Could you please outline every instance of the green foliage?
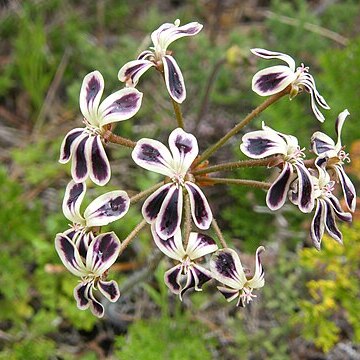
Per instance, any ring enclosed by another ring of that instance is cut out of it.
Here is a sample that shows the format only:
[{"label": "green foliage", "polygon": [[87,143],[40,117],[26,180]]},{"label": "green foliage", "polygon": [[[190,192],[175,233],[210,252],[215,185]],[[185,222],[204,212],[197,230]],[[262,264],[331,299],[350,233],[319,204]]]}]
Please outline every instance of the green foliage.
[{"label": "green foliage", "polygon": [[134,323],[129,327],[128,335],[122,338],[118,337],[116,344],[117,349],[115,352],[118,357],[124,360],[140,359],[144,360],[163,359],[180,360],[184,359],[201,360],[212,359],[211,354],[207,346],[211,345],[210,341],[205,338],[205,333],[204,329],[200,323],[191,320],[185,315],[172,318],[164,317],[157,319],[141,320]]},{"label": "green foliage", "polygon": [[340,320],[344,321],[352,328],[349,335],[353,342],[360,342],[360,327],[359,323],[360,303],[360,283],[358,273],[360,265],[359,255],[360,251],[360,223],[355,223],[353,228],[342,226],[342,230],[344,238],[344,246],[340,245],[327,236],[323,240],[321,253],[314,249],[305,249],[300,252],[300,265],[305,267],[311,275],[311,279],[307,283],[308,292],[310,299],[300,301],[300,311],[294,318],[295,322],[301,324],[302,334],[307,340],[311,341],[325,352],[329,351],[340,339],[340,333],[345,330],[341,324]]}]

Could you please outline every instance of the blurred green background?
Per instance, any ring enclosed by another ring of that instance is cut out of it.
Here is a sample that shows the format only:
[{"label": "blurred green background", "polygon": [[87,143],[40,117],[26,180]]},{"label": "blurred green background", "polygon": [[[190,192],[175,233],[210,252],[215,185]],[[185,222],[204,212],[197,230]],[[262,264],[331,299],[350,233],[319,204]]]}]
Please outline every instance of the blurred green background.
[{"label": "blurred green background", "polygon": [[[227,303],[217,292],[215,283],[208,284],[202,293],[188,293],[182,303],[168,292],[161,278],[170,264],[163,260],[156,270],[143,273],[154,249],[149,232],[143,232],[114,266],[110,276],[119,282],[122,295],[117,304],[105,304],[106,314],[102,321],[95,318],[87,311],[78,311],[72,293],[78,280],[64,269],[54,249],[53,242],[55,234],[67,229],[67,221],[60,210],[65,187],[70,178],[70,167],[57,163],[60,143],[68,130],[81,125],[78,97],[83,76],[96,69],[104,75],[106,95],[122,87],[116,78],[120,67],[150,45],[149,34],[163,23],[181,19],[182,25],[193,20],[204,24],[204,30],[195,37],[178,41],[170,46],[185,77],[188,96],[182,107],[187,130],[197,136],[201,151],[215,141],[264,99],[251,92],[251,78],[256,71],[271,64],[251,56],[249,48],[261,47],[286,53],[308,66],[320,92],[331,106],[324,124],[320,124],[311,113],[308,95],[300,95],[290,103],[286,97],[270,108],[245,130],[258,129],[262,121],[282,132],[296,135],[302,147],[309,148],[309,138],[314,131],[322,130],[335,139],[334,122],[339,112],[347,108],[351,114],[343,128],[343,143],[353,159],[347,170],[357,187],[360,179],[360,92],[360,5],[358,0],[329,1],[205,0],[133,0],[73,1],[69,0],[25,1],[1,0],[0,5],[0,192],[0,359],[7,359],[349,359],[360,359],[360,224],[358,213],[351,227],[343,226],[344,247],[325,237],[321,253],[314,250],[307,236],[311,216],[300,213],[291,205],[273,214],[266,210],[264,191],[220,185],[204,189],[229,243],[242,252],[242,262],[251,268],[254,251],[259,244],[265,245],[264,261],[266,285],[252,304],[243,310]],[[165,141],[175,125],[173,110],[163,83],[155,71],[149,71],[141,78],[138,89],[144,93],[143,106],[135,118],[118,124],[116,133],[135,140],[145,136]],[[135,167],[128,150],[111,145],[106,148],[111,162],[113,177],[105,189],[91,186],[87,194],[88,201],[110,189],[123,189],[133,194],[155,183],[159,177]],[[211,164],[243,158],[239,150],[240,134],[209,160]],[[122,240],[140,220],[139,206],[131,209],[124,221],[118,221],[111,227]],[[226,176],[263,180],[271,175],[268,169],[249,169]]]}]

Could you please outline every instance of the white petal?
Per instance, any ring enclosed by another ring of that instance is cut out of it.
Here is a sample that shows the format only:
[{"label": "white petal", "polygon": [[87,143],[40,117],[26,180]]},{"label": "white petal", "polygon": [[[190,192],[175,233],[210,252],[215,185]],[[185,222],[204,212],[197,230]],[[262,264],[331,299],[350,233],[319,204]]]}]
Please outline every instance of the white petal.
[{"label": "white petal", "polygon": [[[141,76],[151,67],[155,66],[156,65],[152,62],[148,60],[134,60],[127,63],[119,70],[118,74],[118,78],[121,82],[125,82],[129,86],[136,86]],[[150,54],[152,54],[151,51]]]},{"label": "white petal", "polygon": [[286,54],[284,54],[280,52],[275,52],[259,48],[254,48],[250,50],[253,54],[266,59],[279,59],[286,62],[289,66],[292,71],[295,72],[295,62],[293,58]]},{"label": "white petal", "polygon": [[199,233],[191,232],[190,235],[188,245],[186,250],[186,254],[188,255],[191,260],[197,259],[203,256],[211,253],[217,250],[218,248],[217,244],[216,243],[212,238],[207,235]]},{"label": "white petal", "polygon": [[157,233],[156,232],[154,224],[153,226],[152,224],[151,229],[152,235],[155,243],[160,250],[167,256],[175,260],[181,261],[184,257],[186,255],[182,242],[182,238],[180,228],[174,235],[174,236],[165,240],[161,239]]},{"label": "white petal", "polygon": [[86,190],[86,183],[75,183],[72,179],[68,184],[66,188],[64,197],[62,205],[62,209],[65,216],[69,220],[74,223],[81,224],[84,220],[80,213],[80,207],[84,197]]}]

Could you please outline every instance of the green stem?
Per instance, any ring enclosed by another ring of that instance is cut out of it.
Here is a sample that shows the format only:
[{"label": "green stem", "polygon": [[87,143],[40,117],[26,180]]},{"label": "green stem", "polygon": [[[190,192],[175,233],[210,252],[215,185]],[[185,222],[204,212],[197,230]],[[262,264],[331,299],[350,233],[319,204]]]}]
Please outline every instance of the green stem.
[{"label": "green stem", "polygon": [[120,250],[119,255],[123,253],[123,252],[126,248],[131,242],[131,241],[135,239],[136,235],[144,228],[147,223],[146,220],[142,220],[131,232],[122,242]]},{"label": "green stem", "polygon": [[228,247],[226,242],[219,227],[214,217],[212,221],[212,226],[220,242],[224,249]]},{"label": "green stem", "polygon": [[160,182],[156,184],[148,189],[145,190],[131,197],[130,200],[131,204],[134,204],[140,200],[148,195],[152,194],[154,192],[164,184],[164,182]]},{"label": "green stem", "polygon": [[256,188],[269,189],[271,185],[271,183],[264,182],[252,180],[243,179],[221,178],[210,177],[205,177],[197,176],[196,179],[197,181],[211,184],[228,184],[241,185],[254,187]]},{"label": "green stem", "polygon": [[207,167],[196,170],[191,173],[194,175],[199,175],[206,174],[219,171],[229,170],[233,170],[239,168],[245,168],[261,166],[267,166],[271,165],[271,164],[274,159],[273,157],[265,159],[246,160],[233,162],[229,162],[212,166]]},{"label": "green stem", "polygon": [[184,247],[186,250],[188,243],[191,230],[191,216],[190,199],[188,194],[186,193],[184,197],[184,242]]},{"label": "green stem", "polygon": [[178,125],[180,128],[184,129],[184,123],[180,106],[178,103],[171,98],[171,99],[175,114]]},{"label": "green stem", "polygon": [[250,113],[239,123],[231,130],[226,134],[216,143],[210,147],[206,150],[204,152],[195,162],[196,166],[207,159],[216,151],[227,142],[230,138],[236,134],[269,106],[274,103],[285,95],[289,93],[290,89],[290,85],[286,88],[278,93],[271,96],[256,108]]}]

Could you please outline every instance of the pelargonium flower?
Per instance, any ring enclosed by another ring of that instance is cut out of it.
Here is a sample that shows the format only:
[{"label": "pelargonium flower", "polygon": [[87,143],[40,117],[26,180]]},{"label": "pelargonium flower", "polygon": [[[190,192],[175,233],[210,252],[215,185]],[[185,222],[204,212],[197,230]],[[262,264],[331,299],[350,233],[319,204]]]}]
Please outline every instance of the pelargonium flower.
[{"label": "pelargonium flower", "polygon": [[[325,168],[326,160],[325,158],[318,158],[315,163],[318,171],[317,176],[312,176],[312,180],[314,184],[314,195],[316,206],[314,215],[310,229],[310,235],[314,245],[319,251],[321,242],[325,230],[334,239],[340,243],[342,243],[342,235],[336,224],[336,218],[351,223],[352,217],[351,213],[343,211],[337,198],[333,194],[335,183],[330,177]],[[296,193],[292,200],[296,202]]]},{"label": "pelargonium flower", "polygon": [[132,157],[136,164],[146,169],[169,177],[170,181],[162,186],[146,199],[142,208],[142,213],[145,220],[150,224],[155,223],[155,229],[159,236],[164,240],[173,237],[176,232],[179,228],[181,222],[183,205],[183,188],[185,188],[190,198],[191,212],[193,220],[197,227],[201,229],[209,229],[212,219],[212,213],[208,202],[200,188],[190,180],[187,172],[198,154],[198,144],[196,138],[191,134],[187,133],[180,128],[173,130],[169,137],[169,145],[171,152],[160,141],[144,138],[139,140],[136,145],[132,153]]},{"label": "pelargonium flower", "polygon": [[327,135],[319,131],[315,132],[312,136],[311,141],[311,146],[316,155],[320,157],[326,157],[328,160],[326,166],[334,170],[340,182],[348,209],[353,212],[355,211],[356,203],[356,191],[354,186],[350,179],[346,174],[343,167],[344,161],[350,162],[349,154],[345,152],[341,142],[341,131],[347,116],[350,115],[347,109],[340,113],[336,120],[335,129],[337,136],[337,144]]},{"label": "pelargonium flower", "polygon": [[300,210],[306,213],[311,211],[314,205],[313,194],[313,187],[310,174],[304,164],[303,159],[304,155],[303,151],[298,144],[297,138],[291,135],[286,135],[276,131],[267,126],[263,123],[261,130],[250,132],[244,135],[240,147],[241,151],[250,158],[257,159],[261,159],[273,155],[278,155],[283,165],[281,173],[273,183],[268,191],[266,199],[267,206],[272,210],[276,210],[282,207],[285,203],[290,186],[295,177],[293,172],[296,172],[297,176],[299,196],[299,200],[298,205]]},{"label": "pelargonium flower", "polygon": [[98,317],[102,317],[104,313],[103,305],[97,300],[94,294],[94,290],[99,290],[108,299],[113,302],[117,301],[120,295],[118,284],[113,280],[109,281],[105,281],[107,272],[116,260],[119,254],[120,248],[120,241],[113,231],[96,236],[90,243],[85,256],[81,256],[78,249],[72,240],[66,234],[62,233],[57,234],[55,240],[55,247],[57,252],[65,267],[73,274],[81,278],[81,282],[74,288],[74,296],[77,302],[77,306],[80,310],[84,310],[90,307],[91,312]]},{"label": "pelargonium flower", "polygon": [[100,104],[100,100],[104,89],[104,81],[103,77],[99,71],[95,71],[86,75],[83,81],[80,93],[80,107],[84,120],[85,128],[76,128],[68,132],[61,145],[59,163],[66,163],[72,158],[71,174],[75,182],[79,183],[84,181],[89,177],[96,184],[102,186],[106,184],[109,180],[111,175],[111,171],[109,162],[103,146],[104,141],[103,136],[106,130],[107,125],[119,121],[127,120],[136,114],[140,108],[143,94],[135,89],[129,88],[125,88],[115,92],[109,96]]},{"label": "pelargonium flower", "polygon": [[174,24],[166,23],[161,26],[151,34],[151,39],[153,43],[152,51],[148,50],[142,52],[137,59],[127,63],[119,70],[118,77],[120,81],[125,82],[129,86],[136,86],[140,78],[149,68],[154,67],[163,72],[168,92],[174,101],[181,103],[186,99],[186,91],[183,76],[179,67],[176,61],[171,55],[171,51],[167,50],[169,45],[176,40],[183,37],[196,35],[200,32],[203,26],[195,21],[180,27],[180,20],[176,20]]},{"label": "pelargonium flower", "polygon": [[228,302],[238,298],[237,305],[243,307],[255,298],[257,297],[252,291],[264,286],[264,271],[260,259],[260,253],[264,250],[264,246],[259,246],[255,254],[256,262],[255,273],[251,279],[247,279],[247,277],[242,266],[240,259],[236,251],[229,248],[220,249],[212,255],[210,262],[210,269],[213,277],[217,280],[225,285],[217,288],[224,296]]},{"label": "pelargonium flower", "polygon": [[63,212],[66,218],[72,222],[71,228],[63,233],[75,243],[81,255],[84,256],[88,248],[88,245],[94,237],[90,228],[104,226],[123,217],[128,211],[130,204],[130,200],[126,192],[119,190],[106,193],[98,197],[89,204],[85,210],[83,217],[80,212],[80,207],[86,192],[86,183],[77,183],[72,180],[67,184],[62,206]]},{"label": "pelargonium flower", "polygon": [[291,85],[290,96],[291,99],[296,96],[299,92],[304,90],[310,93],[312,110],[317,119],[322,122],[325,120],[323,115],[317,106],[318,105],[324,109],[330,109],[324,98],[319,93],[316,87],[314,77],[308,72],[309,68],[304,66],[304,64],[296,68],[294,59],[287,55],[279,52],[275,52],[259,48],[255,48],[250,51],[256,55],[265,59],[278,59],[286,62],[289,66],[281,65],[273,66],[259,71],[254,76],[252,80],[252,90],[262,96],[269,96],[280,92],[290,85]]},{"label": "pelargonium flower", "polygon": [[204,234],[192,232],[190,234],[187,246],[185,251],[183,246],[181,232],[179,229],[174,236],[166,240],[161,239],[158,235],[153,226],[152,227],[152,232],[154,240],[159,249],[167,256],[177,261],[179,263],[164,273],[164,279],[165,283],[171,291],[173,293],[179,295],[180,300],[182,300],[182,295],[189,289],[194,287],[196,291],[200,291],[203,284],[212,278],[211,272],[202,266],[197,264],[197,262],[200,258],[217,250],[218,246],[212,238]]}]

